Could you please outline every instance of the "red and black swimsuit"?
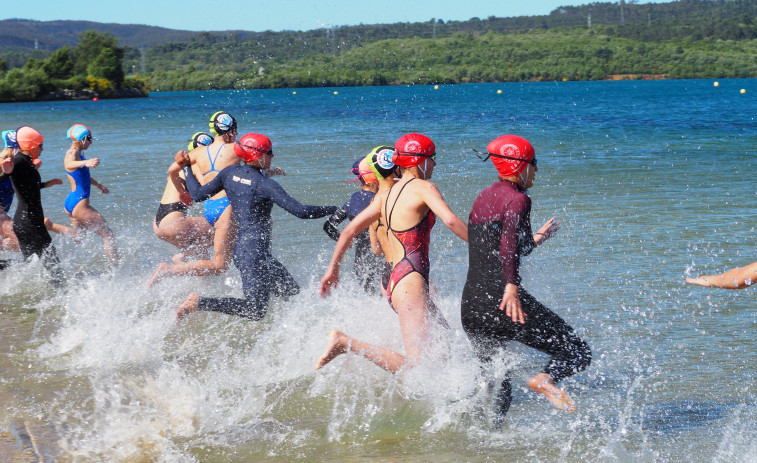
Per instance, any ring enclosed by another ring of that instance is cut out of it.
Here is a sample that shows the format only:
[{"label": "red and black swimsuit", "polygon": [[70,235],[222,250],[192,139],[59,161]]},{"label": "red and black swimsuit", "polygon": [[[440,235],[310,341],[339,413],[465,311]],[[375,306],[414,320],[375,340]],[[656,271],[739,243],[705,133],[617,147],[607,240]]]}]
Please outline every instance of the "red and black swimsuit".
[{"label": "red and black swimsuit", "polygon": [[391,304],[391,295],[393,290],[404,277],[414,272],[420,273],[428,284],[430,270],[429,253],[430,232],[435,223],[435,216],[430,210],[417,225],[403,231],[394,230],[391,225],[391,215],[397,202],[405,187],[416,178],[412,178],[403,185],[394,201],[391,212],[387,213],[388,205],[388,196],[385,205],[385,214],[387,218],[387,228],[393,234],[403,247],[404,257],[394,266],[386,288],[389,301]]}]

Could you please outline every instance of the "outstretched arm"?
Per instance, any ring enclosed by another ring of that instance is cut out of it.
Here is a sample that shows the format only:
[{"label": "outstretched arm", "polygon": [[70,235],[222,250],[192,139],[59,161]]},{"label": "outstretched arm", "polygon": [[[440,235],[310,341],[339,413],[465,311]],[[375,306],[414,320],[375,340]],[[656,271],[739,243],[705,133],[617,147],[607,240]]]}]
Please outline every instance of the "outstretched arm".
[{"label": "outstretched arm", "polygon": [[708,276],[702,276],[695,278],[687,278],[685,282],[706,287],[717,287],[727,289],[743,289],[757,282],[757,261],[744,267],[737,267],[721,274]]},{"label": "outstretched arm", "polygon": [[337,288],[339,279],[339,267],[344,254],[349,247],[354,237],[365,229],[372,223],[380,217],[381,213],[378,201],[374,201],[351,221],[342,232],[337,242],[328,268],[321,281],[320,295],[323,297],[327,296],[332,288]]},{"label": "outstretched arm", "polygon": [[258,191],[275,202],[279,206],[298,218],[307,219],[312,219],[324,217],[335,212],[337,208],[336,206],[318,206],[304,205],[289,195],[278,183],[273,180],[268,180],[261,183]]},{"label": "outstretched arm", "polygon": [[468,241],[468,226],[454,214],[444,200],[440,192],[435,184],[428,182],[426,186],[421,189],[422,198],[436,216],[438,218],[443,221],[446,226],[455,234],[466,242]]}]

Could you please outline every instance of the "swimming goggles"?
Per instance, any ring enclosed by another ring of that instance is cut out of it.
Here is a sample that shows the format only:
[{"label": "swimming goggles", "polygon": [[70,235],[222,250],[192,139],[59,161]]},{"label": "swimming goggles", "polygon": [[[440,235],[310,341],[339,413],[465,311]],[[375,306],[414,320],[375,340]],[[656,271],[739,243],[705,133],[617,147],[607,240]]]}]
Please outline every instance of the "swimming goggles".
[{"label": "swimming goggles", "polygon": [[475,152],[478,158],[485,162],[492,156],[494,157],[511,160],[523,162],[527,162],[537,168],[537,160],[534,156],[530,161],[523,159],[508,156],[497,154],[487,152],[485,157],[481,157],[485,154],[484,153],[475,149],[471,148],[471,150]]}]

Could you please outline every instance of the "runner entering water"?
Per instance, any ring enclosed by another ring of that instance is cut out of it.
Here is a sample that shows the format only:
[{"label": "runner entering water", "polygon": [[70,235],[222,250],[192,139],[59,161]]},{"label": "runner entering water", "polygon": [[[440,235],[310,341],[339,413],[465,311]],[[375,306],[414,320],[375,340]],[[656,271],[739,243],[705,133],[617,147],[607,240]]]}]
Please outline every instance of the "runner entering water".
[{"label": "runner entering water", "polygon": [[389,230],[389,244],[394,263],[387,292],[390,302],[398,314],[406,355],[384,348],[376,347],[335,330],[330,333],[328,346],[315,365],[315,369],[319,369],[338,356],[348,351],[361,355],[375,364],[393,373],[398,373],[403,367],[415,365],[429,342],[428,335],[433,322],[448,326],[430,297],[428,281],[428,249],[431,228],[437,216],[458,236],[467,242],[468,236],[467,226],[452,212],[433,183],[429,182],[435,167],[435,146],[431,139],[421,134],[411,133],[402,137],[396,142],[393,157],[395,163],[403,168],[402,177],[396,186],[380,196],[345,228],[335,248],[329,267],[321,281],[321,294],[324,298],[339,281],[339,267],[341,260],[353,237],[381,217]]},{"label": "runner entering water", "polygon": [[[590,349],[568,324],[529,294],[522,288],[519,273],[520,259],[555,234],[560,225],[553,218],[532,235],[530,220],[531,200],[525,191],[532,186],[537,169],[533,146],[524,138],[512,135],[505,135],[494,140],[486,148],[501,178],[477,196],[469,217],[469,268],[462,297],[461,312],[462,324],[481,360],[487,363],[495,351],[506,346],[509,341],[517,341],[551,355],[551,359],[543,371],[529,379],[528,384],[532,389],[545,395],[556,408],[573,412],[576,408],[574,401],[554,384],[588,367],[591,359]],[[509,378],[504,378],[498,398],[498,423],[503,419],[511,404],[511,386]]]},{"label": "runner entering water", "polygon": [[264,171],[270,168],[273,152],[270,139],[264,135],[252,133],[244,136],[234,145],[234,152],[245,164],[226,167],[206,185],[201,186],[188,167],[184,167],[188,188],[194,200],[202,201],[224,190],[229,199],[239,230],[233,252],[234,264],[240,270],[244,299],[227,297],[217,298],[200,298],[198,294],[192,293],[176,312],[177,319],[197,310],[215,311],[256,320],[263,318],[267,312],[270,293],[287,298],[299,293],[299,286],[285,267],[271,254],[272,232],[271,213],[274,203],[299,218],[312,219],[328,216],[336,210],[336,206],[311,206],[303,205],[289,195],[276,181],[265,176]]}]

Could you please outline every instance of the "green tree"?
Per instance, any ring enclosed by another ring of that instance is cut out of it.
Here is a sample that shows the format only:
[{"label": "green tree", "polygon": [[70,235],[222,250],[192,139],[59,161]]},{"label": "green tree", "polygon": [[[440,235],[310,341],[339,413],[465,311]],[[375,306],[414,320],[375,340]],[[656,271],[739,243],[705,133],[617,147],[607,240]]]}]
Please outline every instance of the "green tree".
[{"label": "green tree", "polygon": [[97,57],[88,65],[87,70],[88,74],[96,78],[103,78],[109,80],[119,89],[124,82],[124,73],[121,62],[115,50],[109,47],[104,47]]},{"label": "green tree", "polygon": [[74,69],[74,73],[78,75],[86,75],[89,64],[96,59],[104,48],[111,48],[115,54],[119,62],[123,59],[124,51],[121,47],[118,47],[118,40],[108,33],[100,34],[96,31],[90,30],[79,35],[80,43],[73,49]]},{"label": "green tree", "polygon": [[50,78],[57,79],[66,79],[73,76],[73,72],[74,64],[71,58],[71,52],[67,45],[53,52],[53,54],[43,63],[43,69]]}]

